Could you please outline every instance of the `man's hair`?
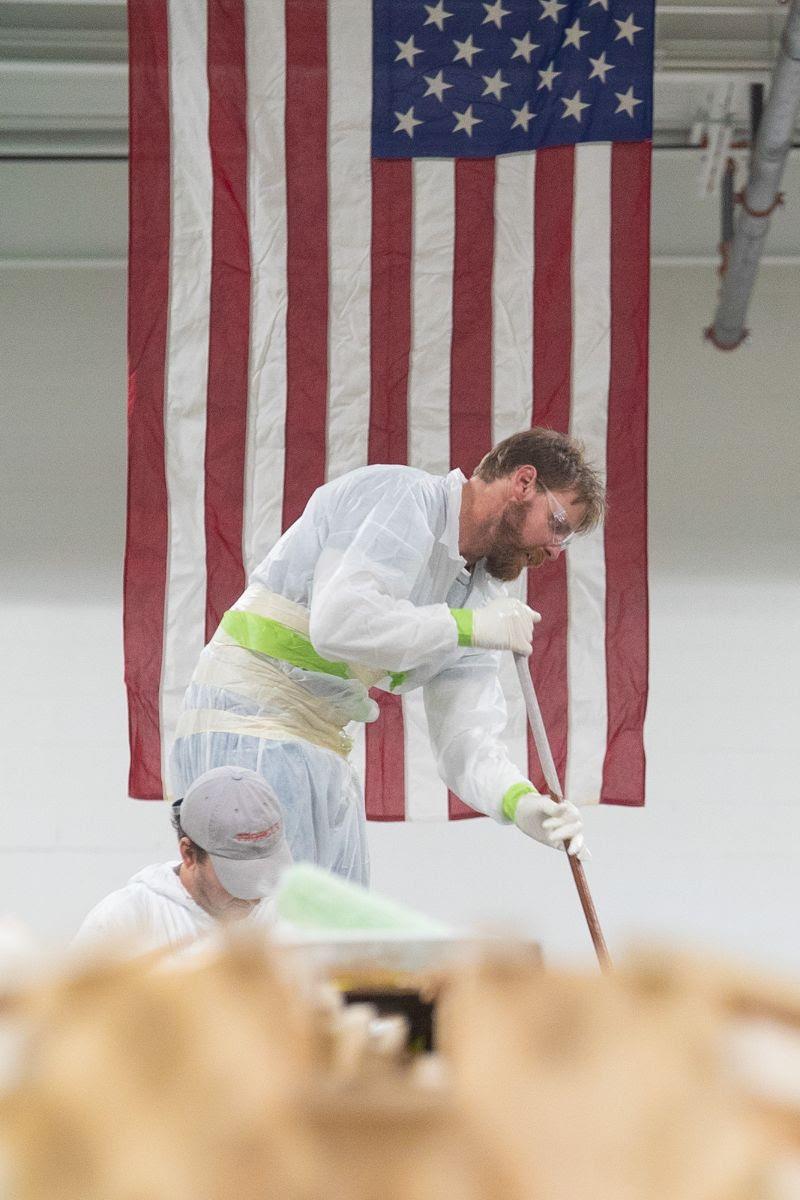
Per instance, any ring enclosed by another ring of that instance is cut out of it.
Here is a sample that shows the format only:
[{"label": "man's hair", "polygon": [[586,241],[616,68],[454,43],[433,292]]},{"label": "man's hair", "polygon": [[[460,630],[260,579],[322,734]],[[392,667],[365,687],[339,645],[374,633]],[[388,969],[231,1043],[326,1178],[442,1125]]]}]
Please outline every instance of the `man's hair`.
[{"label": "man's hair", "polygon": [[208,853],[187,835],[182,827],[180,820],[180,813],[182,798],[172,803],[170,817],[172,826],[179,842],[182,838],[186,838],[194,852],[197,861],[202,862],[208,857]]},{"label": "man's hair", "polygon": [[579,532],[587,532],[601,523],[605,512],[605,489],[598,473],[585,461],[583,444],[565,434],[542,427],[533,427],[510,436],[498,444],[480,461],[473,475],[488,483],[511,474],[521,466],[532,465],[537,469],[537,482],[551,491],[574,491],[577,500],[586,505],[586,514],[579,527]]}]

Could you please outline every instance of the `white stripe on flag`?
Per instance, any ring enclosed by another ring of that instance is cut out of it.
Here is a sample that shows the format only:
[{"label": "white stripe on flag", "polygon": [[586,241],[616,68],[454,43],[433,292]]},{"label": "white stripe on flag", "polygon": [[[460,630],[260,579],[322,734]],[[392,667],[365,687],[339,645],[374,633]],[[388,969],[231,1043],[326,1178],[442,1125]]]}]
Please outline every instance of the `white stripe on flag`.
[{"label": "white stripe on flag", "polygon": [[162,777],[167,780],[167,759],[184,692],[204,643],[206,590],[205,583],[205,529],[203,464],[205,455],[206,404],[211,254],[212,180],[208,136],[209,101],[206,68],[206,12],[190,0],[171,0],[168,12],[171,119],[171,210],[170,283],[164,414],[169,539],[160,702]]},{"label": "white stripe on flag", "polygon": [[[413,161],[412,327],[408,395],[408,465],[439,475],[448,473],[450,461],[449,403],[454,245],[454,163],[447,160]],[[406,820],[446,820],[448,816],[447,788],[440,779],[430,742],[421,689],[403,696],[405,740]]]},{"label": "white stripe on flag", "polygon": [[493,444],[531,425],[533,406],[533,286],[535,153],[497,158],[496,163],[495,208],[495,258],[492,285],[493,322]]},{"label": "white stripe on flag", "polygon": [[[531,425],[533,405],[533,292],[535,153],[497,158],[496,163],[495,208],[495,259],[492,284],[493,324],[493,417],[492,438],[494,444]],[[502,654],[499,675],[509,715],[504,737],[510,756],[524,775],[528,775],[527,720],[524,703],[512,656]],[[509,593],[525,602],[527,598],[527,572],[508,587]]]},{"label": "white stripe on flag", "polygon": [[338,0],[329,22],[329,193],[328,213],[330,277],[329,288],[329,375],[326,480],[367,464],[370,399],[370,347],[367,332],[370,328],[371,152],[370,126],[363,116],[371,111],[372,71],[370,42],[364,35],[363,0]]},{"label": "white stripe on flag", "polygon": [[[604,469],[606,460],[607,414],[610,359],[610,189],[611,147],[602,143],[576,146],[573,234],[573,262],[581,267],[574,275],[573,387],[570,432],[585,444],[589,461]],[[605,639],[605,562],[602,530],[591,535],[576,540],[566,553],[569,614],[568,664],[569,722],[568,762],[565,792],[573,802],[580,804],[599,802],[607,734]]]},{"label": "white stripe on flag", "polygon": [[440,476],[450,470],[450,364],[455,213],[454,165],[451,160],[413,160],[413,253],[412,276],[412,324],[408,402],[408,464]]},{"label": "white stripe on flag", "polygon": [[243,554],[246,575],[264,558],[281,533],[283,493],[286,386],[286,320],[287,298],[286,269],[286,208],[284,126],[285,92],[284,5],[248,0],[245,15],[247,80],[248,214],[251,251],[251,314],[246,472],[244,504]]}]

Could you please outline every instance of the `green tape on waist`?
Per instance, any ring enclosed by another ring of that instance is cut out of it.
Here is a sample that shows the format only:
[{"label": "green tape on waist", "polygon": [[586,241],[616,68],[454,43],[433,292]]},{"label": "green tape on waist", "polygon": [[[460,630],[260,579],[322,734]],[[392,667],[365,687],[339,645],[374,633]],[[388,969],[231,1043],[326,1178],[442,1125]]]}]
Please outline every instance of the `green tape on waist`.
[{"label": "green tape on waist", "polygon": [[353,676],[346,663],[329,661],[318,654],[307,637],[274,620],[249,611],[239,610],[229,610],[222,616],[221,627],[237,644],[249,650],[283,661],[300,668],[348,679]]}]

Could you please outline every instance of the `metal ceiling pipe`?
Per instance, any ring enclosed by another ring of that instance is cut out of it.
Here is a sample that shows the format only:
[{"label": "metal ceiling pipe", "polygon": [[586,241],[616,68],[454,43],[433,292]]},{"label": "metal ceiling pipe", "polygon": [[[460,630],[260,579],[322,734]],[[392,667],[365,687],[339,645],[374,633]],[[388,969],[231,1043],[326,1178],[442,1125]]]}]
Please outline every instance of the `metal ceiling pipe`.
[{"label": "metal ceiling pipe", "polygon": [[774,69],[770,94],[764,109],[750,163],[749,177],[744,193],[713,325],[705,334],[719,349],[731,350],[740,345],[747,335],[744,323],[772,213],[781,200],[779,186],[792,141],[792,134],[800,103],[800,0],[793,0],[782,35],[780,52]]}]

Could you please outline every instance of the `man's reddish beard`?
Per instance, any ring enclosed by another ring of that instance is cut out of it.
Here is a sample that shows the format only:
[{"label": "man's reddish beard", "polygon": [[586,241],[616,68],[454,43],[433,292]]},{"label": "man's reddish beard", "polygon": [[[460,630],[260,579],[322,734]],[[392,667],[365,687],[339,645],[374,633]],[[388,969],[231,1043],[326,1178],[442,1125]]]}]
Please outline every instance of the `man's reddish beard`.
[{"label": "man's reddish beard", "polygon": [[510,582],[516,579],[525,568],[541,566],[546,560],[547,556],[543,548],[539,547],[528,550],[522,544],[521,535],[529,507],[522,502],[514,501],[509,503],[498,525],[492,550],[486,557],[486,569],[493,577],[504,582]]}]

